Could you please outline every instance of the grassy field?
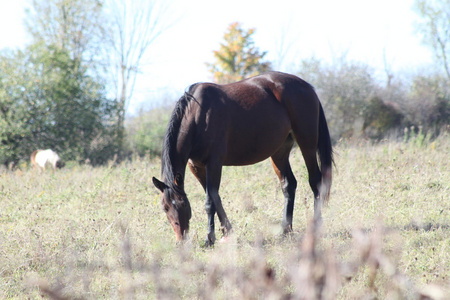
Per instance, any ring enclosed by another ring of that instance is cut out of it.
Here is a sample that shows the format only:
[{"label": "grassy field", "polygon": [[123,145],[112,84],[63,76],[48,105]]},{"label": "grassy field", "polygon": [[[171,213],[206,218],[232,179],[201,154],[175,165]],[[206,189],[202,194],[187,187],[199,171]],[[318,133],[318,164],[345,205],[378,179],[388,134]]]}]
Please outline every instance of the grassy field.
[{"label": "grassy field", "polygon": [[27,169],[0,172],[0,298],[37,299],[43,296],[58,299],[86,298],[165,299],[415,299],[428,294],[432,299],[450,299],[450,137],[445,135],[432,142],[412,140],[408,143],[386,142],[378,144],[341,142],[336,147],[336,165],[330,202],[324,211],[324,222],[322,228],[316,228],[309,223],[313,213],[312,194],[307,183],[306,170],[299,151],[292,152],[291,162],[299,183],[294,214],[294,233],[286,238],[280,236],[283,199],[279,184],[269,161],[246,167],[225,167],[221,187],[222,200],[235,231],[227,243],[219,243],[212,249],[202,247],[207,230],[203,191],[191,174],[187,175],[186,189],[193,209],[190,237],[186,244],[176,245],[173,233],[161,208],[159,194],[150,181],[152,176],[160,176],[160,161],[143,159],[119,165],[94,168],[87,166],[70,166],[58,172],[41,174]]}]

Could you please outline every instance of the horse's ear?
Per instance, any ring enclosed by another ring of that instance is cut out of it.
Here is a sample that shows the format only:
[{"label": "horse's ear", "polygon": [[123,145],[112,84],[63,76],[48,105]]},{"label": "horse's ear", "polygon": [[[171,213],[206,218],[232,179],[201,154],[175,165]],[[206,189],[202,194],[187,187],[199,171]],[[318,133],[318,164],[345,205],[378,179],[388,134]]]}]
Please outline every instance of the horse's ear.
[{"label": "horse's ear", "polygon": [[175,183],[178,187],[182,187],[183,185],[183,178],[181,174],[179,173],[178,172],[175,176]]},{"label": "horse's ear", "polygon": [[164,191],[166,187],[166,185],[165,184],[154,177],[152,179],[153,183],[157,189],[158,188],[161,192],[165,192]]}]

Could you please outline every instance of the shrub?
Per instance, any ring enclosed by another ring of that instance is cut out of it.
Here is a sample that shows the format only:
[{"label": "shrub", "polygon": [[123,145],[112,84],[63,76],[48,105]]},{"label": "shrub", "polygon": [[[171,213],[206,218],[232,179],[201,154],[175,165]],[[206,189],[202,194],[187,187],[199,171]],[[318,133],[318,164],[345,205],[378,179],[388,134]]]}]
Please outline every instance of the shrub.
[{"label": "shrub", "polygon": [[299,75],[315,87],[323,105],[330,129],[330,133],[334,141],[338,140],[343,137],[351,137],[359,134],[362,126],[362,121],[363,113],[367,104],[366,100],[372,97],[377,90],[377,85],[372,76],[370,68],[367,65],[359,63],[342,61],[333,65],[323,65],[318,60],[313,59],[304,61],[302,65],[302,69]]},{"label": "shrub", "polygon": [[374,139],[380,139],[387,135],[389,131],[401,128],[403,123],[404,117],[398,105],[394,103],[390,102],[385,102],[378,97],[372,97],[368,102],[365,108],[364,113],[364,118],[363,131],[365,136]]},{"label": "shrub", "polygon": [[126,126],[129,149],[135,154],[142,157],[148,155],[151,157],[160,156],[167,124],[169,120],[171,111],[171,107],[165,107],[161,108],[155,109],[149,111],[140,113],[140,115],[129,120]]}]

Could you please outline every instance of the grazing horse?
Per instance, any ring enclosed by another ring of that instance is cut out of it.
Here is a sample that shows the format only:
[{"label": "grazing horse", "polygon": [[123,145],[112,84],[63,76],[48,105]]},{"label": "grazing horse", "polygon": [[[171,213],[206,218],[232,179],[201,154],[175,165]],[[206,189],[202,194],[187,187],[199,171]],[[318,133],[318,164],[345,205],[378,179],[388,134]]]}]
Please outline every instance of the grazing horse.
[{"label": "grazing horse", "polygon": [[[292,231],[294,200],[297,183],[290,166],[289,155],[295,140],[299,145],[308,170],[309,183],[314,195],[314,215],[316,220],[320,220],[322,203],[328,200],[332,176],[332,146],[326,120],[322,106],[312,86],[303,80],[293,75],[276,72],[271,72],[230,84],[221,85],[210,83],[199,83],[192,85],[186,93],[178,101],[171,116],[165,136],[162,154],[162,181],[153,177],[153,183],[162,193],[162,206],[175,232],[177,241],[182,240],[188,232],[191,215],[191,207],[184,189],[185,172],[187,164],[206,192],[205,208],[208,218],[206,245],[213,245],[215,241],[215,232],[214,217],[217,212],[224,238],[228,235],[232,228],[221,201],[219,190],[223,166],[238,166],[254,164],[270,157],[274,169],[280,181],[285,201],[282,225],[284,234]],[[317,153],[320,160],[320,169],[317,160]]]},{"label": "grazing horse", "polygon": [[30,159],[33,166],[33,168],[39,168],[39,170],[44,171],[45,171],[47,165],[49,165],[55,170],[58,168],[62,168],[64,165],[64,163],[60,158],[57,153],[50,149],[45,149],[47,150],[35,150],[31,155]]}]

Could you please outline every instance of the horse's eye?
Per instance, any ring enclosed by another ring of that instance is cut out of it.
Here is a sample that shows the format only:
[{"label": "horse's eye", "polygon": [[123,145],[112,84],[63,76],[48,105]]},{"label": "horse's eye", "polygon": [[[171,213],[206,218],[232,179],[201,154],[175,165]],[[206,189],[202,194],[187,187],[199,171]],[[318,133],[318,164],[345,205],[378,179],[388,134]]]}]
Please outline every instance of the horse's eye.
[{"label": "horse's eye", "polygon": [[164,207],[163,208],[165,212],[168,212],[169,210],[169,206],[168,205],[164,205]]}]

